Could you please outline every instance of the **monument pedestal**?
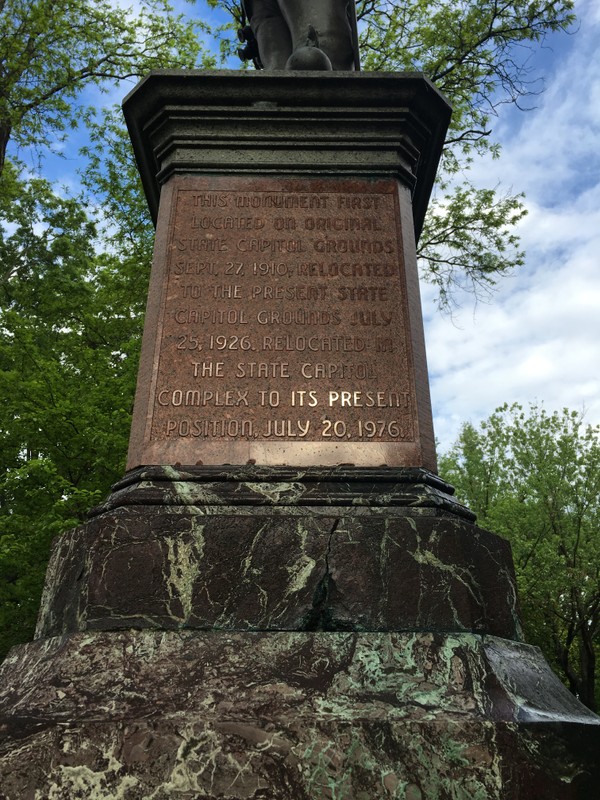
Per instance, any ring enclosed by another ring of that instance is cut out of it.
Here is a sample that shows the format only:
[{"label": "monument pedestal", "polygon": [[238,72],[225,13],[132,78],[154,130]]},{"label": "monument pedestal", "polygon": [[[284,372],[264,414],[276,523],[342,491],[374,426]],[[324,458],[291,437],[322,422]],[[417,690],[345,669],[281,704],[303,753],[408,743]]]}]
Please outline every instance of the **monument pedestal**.
[{"label": "monument pedestal", "polygon": [[173,73],[151,75],[126,99],[126,113],[147,197],[158,227],[127,475],[87,522],[54,542],[35,642],[15,648],[0,668],[0,797],[7,800],[94,798],[333,800],[589,800],[598,789],[600,722],[563,687],[536,650],[521,641],[511,550],[504,540],[475,526],[473,515],[452,498],[452,489],[437,477],[416,268],[415,250],[449,116],[447,103],[421,75]]},{"label": "monument pedestal", "polygon": [[471,513],[453,500],[450,487],[431,473],[416,469],[309,468],[305,469],[246,467],[142,468],[129,474],[87,524],[62,536],[57,542],[50,562],[37,633],[39,637],[57,636],[77,630],[110,630],[139,627],[168,630],[306,631],[310,630],[480,632],[512,639],[519,639],[518,613],[510,548],[504,540],[473,525]]},{"label": "monument pedestal", "polygon": [[[8,798],[187,798],[197,800],[257,798],[292,800],[408,798],[412,800],[462,798],[560,800],[595,797],[598,775],[581,769],[596,760],[598,738],[590,719],[548,669],[536,649],[497,638],[470,634],[301,632],[267,633],[126,630],[75,634],[42,640],[14,650],[3,668],[4,702],[12,701],[12,712],[3,727],[12,749],[2,757],[2,796]],[[11,696],[9,675],[18,676]]]},{"label": "monument pedestal", "polygon": [[420,232],[450,114],[449,105],[422,76],[355,73],[162,73],[152,74],[125,99],[124,109],[150,208],[160,209],[127,468],[149,465],[213,465],[407,467],[436,468],[436,462],[414,239]]},{"label": "monument pedestal", "polygon": [[10,799],[87,797],[224,799],[429,798],[572,800],[594,797],[600,773],[594,759],[600,739],[599,720],[573,697],[551,672],[538,650],[521,642],[510,549],[504,540],[473,525],[472,515],[453,500],[450,488],[428,471],[412,469],[269,469],[250,466],[222,468],[146,468],[130,472],[88,522],[57,540],[49,568],[36,642],[13,649],[0,669],[2,796]]}]

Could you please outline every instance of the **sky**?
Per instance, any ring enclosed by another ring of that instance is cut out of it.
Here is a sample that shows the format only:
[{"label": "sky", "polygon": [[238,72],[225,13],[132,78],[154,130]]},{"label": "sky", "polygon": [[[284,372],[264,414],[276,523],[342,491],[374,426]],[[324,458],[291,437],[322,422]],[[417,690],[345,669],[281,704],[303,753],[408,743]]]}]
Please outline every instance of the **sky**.
[{"label": "sky", "polygon": [[504,403],[542,403],[549,412],[566,407],[584,412],[587,423],[600,424],[600,60],[597,53],[600,40],[600,4],[595,0],[582,0],[576,4],[580,28],[572,35],[553,36],[547,48],[538,54],[536,65],[544,76],[545,92],[536,99],[536,109],[525,113],[507,110],[494,127],[494,138],[503,145],[499,160],[484,159],[474,165],[473,176],[479,184],[526,194],[527,216],[518,228],[526,253],[526,265],[511,276],[501,279],[497,290],[486,303],[474,303],[471,297],[461,297],[461,308],[446,316],[436,309],[433,288],[422,285],[427,350],[436,437],[440,451],[449,449],[465,420],[476,424]]},{"label": "sky", "polygon": [[[526,193],[527,216],[518,228],[526,254],[525,266],[509,277],[501,278],[496,292],[485,302],[475,302],[471,296],[458,297],[460,305],[452,314],[442,314],[435,305],[435,290],[425,283],[421,286],[436,440],[442,453],[453,444],[465,420],[477,424],[504,403],[543,403],[547,411],[566,407],[584,412],[587,423],[600,424],[600,62],[597,44],[600,40],[600,3],[596,0],[577,0],[578,28],[572,35],[557,34],[535,56],[532,66],[544,79],[545,91],[536,100],[536,108],[525,113],[506,107],[494,125],[493,138],[503,146],[499,160],[481,159],[474,164],[470,177],[482,186]],[[44,172],[60,183],[76,190],[79,137],[65,145],[65,159],[46,161]],[[108,95],[86,96],[87,101],[119,102],[131,87],[123,86]]]}]

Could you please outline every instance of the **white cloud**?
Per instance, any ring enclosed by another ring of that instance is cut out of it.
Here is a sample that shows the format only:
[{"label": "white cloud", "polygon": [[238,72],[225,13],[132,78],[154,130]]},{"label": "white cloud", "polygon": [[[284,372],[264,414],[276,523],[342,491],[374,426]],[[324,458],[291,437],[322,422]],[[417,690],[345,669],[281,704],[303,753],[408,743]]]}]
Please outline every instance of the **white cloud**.
[{"label": "white cloud", "polygon": [[488,185],[499,179],[514,191],[526,191],[529,214],[519,228],[527,253],[527,263],[520,273],[505,279],[489,304],[467,305],[450,320],[433,311],[433,292],[425,286],[426,332],[437,438],[443,450],[450,446],[464,420],[480,421],[505,401],[542,401],[550,409],[566,407],[587,410],[586,419],[600,423],[600,63],[595,56],[600,31],[600,14],[596,3],[578,2],[581,28],[558,52],[538,108],[515,122],[515,115],[499,127],[504,146],[500,160],[483,162],[475,167],[476,178]]}]

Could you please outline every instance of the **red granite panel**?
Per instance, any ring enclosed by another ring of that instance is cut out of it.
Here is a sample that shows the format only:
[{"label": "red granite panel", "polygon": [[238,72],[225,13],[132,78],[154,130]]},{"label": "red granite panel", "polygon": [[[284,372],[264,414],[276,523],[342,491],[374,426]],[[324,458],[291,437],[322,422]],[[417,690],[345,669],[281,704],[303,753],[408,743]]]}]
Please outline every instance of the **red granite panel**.
[{"label": "red granite panel", "polygon": [[[412,227],[409,207],[402,210],[396,180],[222,178],[179,177],[171,180],[163,193],[129,464],[257,464],[328,465],[343,464],[435,467],[430,455],[431,421],[425,369],[420,308],[411,313],[417,276],[405,274],[406,250],[402,220]],[[414,273],[414,253],[408,267]]]}]

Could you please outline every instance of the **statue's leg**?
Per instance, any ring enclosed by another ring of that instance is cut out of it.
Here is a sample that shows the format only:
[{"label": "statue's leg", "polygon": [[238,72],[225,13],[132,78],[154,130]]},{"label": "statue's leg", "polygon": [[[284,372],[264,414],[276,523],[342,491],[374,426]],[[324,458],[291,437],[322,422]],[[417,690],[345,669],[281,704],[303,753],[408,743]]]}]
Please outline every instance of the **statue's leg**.
[{"label": "statue's leg", "polygon": [[354,60],[350,26],[347,14],[347,0],[277,0],[291,32],[293,48],[295,50],[307,44],[309,27],[313,26],[317,33],[319,46],[328,56],[335,70],[354,70]]},{"label": "statue's leg", "polygon": [[292,42],[289,29],[280,9],[277,0],[254,0],[253,5],[252,17],[250,23],[258,44],[258,48],[263,66],[268,70],[283,70],[292,50]]}]

